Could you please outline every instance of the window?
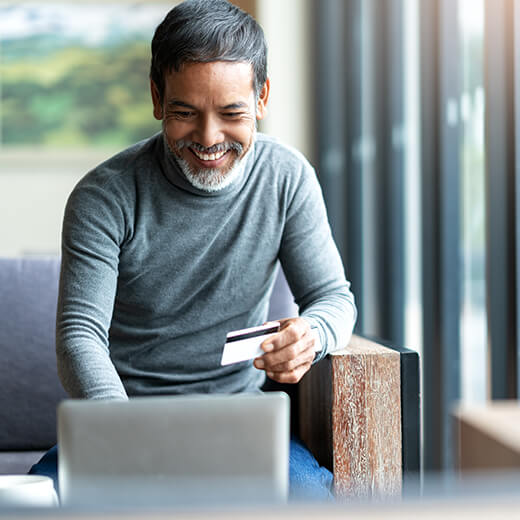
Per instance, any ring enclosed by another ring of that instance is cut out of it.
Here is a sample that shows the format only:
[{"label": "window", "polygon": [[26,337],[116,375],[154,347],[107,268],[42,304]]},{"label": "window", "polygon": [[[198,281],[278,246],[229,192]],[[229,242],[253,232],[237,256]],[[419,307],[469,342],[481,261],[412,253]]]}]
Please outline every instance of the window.
[{"label": "window", "polygon": [[483,69],[484,47],[484,0],[459,0],[459,20],[461,44],[461,88],[460,105],[461,127],[462,219],[462,269],[463,299],[461,321],[461,398],[465,401],[484,401],[487,397],[486,365],[487,351],[486,296],[485,263],[486,223],[484,132],[484,82]]},{"label": "window", "polygon": [[453,469],[455,441],[451,420],[452,407],[460,400],[471,402],[518,396],[520,319],[519,200],[519,137],[520,50],[517,26],[520,21],[520,5],[514,0],[384,0],[350,0],[346,2],[315,0],[318,49],[317,123],[319,170],[332,221],[358,303],[360,314],[357,331],[422,351],[424,464],[426,471]]}]

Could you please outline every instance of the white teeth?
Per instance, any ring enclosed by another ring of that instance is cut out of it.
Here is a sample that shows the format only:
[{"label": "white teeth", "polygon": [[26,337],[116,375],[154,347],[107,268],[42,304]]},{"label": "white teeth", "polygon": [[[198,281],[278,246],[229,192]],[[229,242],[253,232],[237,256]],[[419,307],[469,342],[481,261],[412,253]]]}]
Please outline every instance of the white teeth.
[{"label": "white teeth", "polygon": [[192,150],[198,158],[204,161],[212,161],[220,159],[226,152],[227,151],[222,151],[215,153],[209,154],[201,153],[196,150],[195,151],[192,147],[191,151]]}]

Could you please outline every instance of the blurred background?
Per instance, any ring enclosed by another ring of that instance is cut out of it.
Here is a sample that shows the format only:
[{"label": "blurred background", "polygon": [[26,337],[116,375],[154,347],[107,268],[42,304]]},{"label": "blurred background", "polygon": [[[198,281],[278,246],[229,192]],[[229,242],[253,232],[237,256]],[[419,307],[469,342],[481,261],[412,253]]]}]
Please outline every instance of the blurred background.
[{"label": "blurred background", "polygon": [[[422,359],[423,450],[425,471],[450,471],[454,465],[454,442],[450,413],[455,402],[475,403],[518,396],[520,243],[517,138],[520,134],[519,83],[519,5],[513,0],[239,0],[234,2],[254,15],[264,28],[269,43],[269,72],[272,83],[269,115],[260,128],[301,150],[316,167],[326,201],[330,222],[360,309],[357,331],[418,350]],[[0,1],[0,256],[59,254],[61,221],[66,198],[80,177],[111,154],[160,130],[152,115],[148,81],[150,39],[156,26],[176,1],[135,1],[100,2],[84,0],[72,3]]]}]

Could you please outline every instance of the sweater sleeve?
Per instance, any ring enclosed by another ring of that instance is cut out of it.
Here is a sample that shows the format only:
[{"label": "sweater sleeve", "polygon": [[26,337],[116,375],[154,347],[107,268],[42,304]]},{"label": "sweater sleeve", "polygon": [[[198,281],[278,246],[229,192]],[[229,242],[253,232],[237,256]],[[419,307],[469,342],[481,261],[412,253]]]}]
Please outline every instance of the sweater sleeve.
[{"label": "sweater sleeve", "polygon": [[290,197],[282,239],[280,254],[281,263],[299,309],[299,314],[317,328],[323,350],[317,354],[315,361],[322,359],[326,354],[346,347],[351,337],[357,314],[354,297],[350,289],[350,284],[346,279],[341,259],[333,239],[320,186],[314,171],[308,163],[304,162],[297,182]]},{"label": "sweater sleeve", "polygon": [[56,330],[56,347],[59,376],[65,389],[72,397],[99,399],[128,399],[120,378],[110,358],[109,347],[109,331],[117,283],[119,250],[124,236],[124,217],[122,206],[103,184],[90,183],[84,179],[73,192],[69,198],[65,211],[62,233],[62,257]]}]

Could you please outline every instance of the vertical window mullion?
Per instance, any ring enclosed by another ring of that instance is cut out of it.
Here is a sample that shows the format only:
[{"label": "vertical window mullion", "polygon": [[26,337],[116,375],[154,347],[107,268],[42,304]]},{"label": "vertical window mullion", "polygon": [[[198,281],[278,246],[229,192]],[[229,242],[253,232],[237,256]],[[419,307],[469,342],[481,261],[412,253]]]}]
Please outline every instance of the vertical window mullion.
[{"label": "vertical window mullion", "polygon": [[[362,106],[355,124],[361,138],[354,142],[354,153],[360,157],[359,170],[361,177],[359,188],[362,202],[361,223],[357,225],[363,237],[361,244],[363,253],[363,296],[365,300],[363,310],[363,332],[380,337],[397,344],[404,344],[404,297],[405,291],[404,268],[404,117],[403,91],[404,75],[402,44],[403,35],[402,0],[364,0],[358,11],[362,34],[360,47],[361,65],[361,89],[358,100],[353,99],[353,104]],[[349,173],[349,188],[354,177]],[[349,70],[351,84],[355,75]]]},{"label": "vertical window mullion", "polygon": [[461,375],[460,364],[460,324],[462,297],[461,268],[460,252],[461,248],[461,179],[460,156],[460,114],[459,107],[460,85],[459,69],[460,65],[460,44],[458,18],[458,4],[452,0],[442,0],[441,5],[440,50],[441,63],[440,76],[440,105],[441,113],[440,130],[441,134],[440,143],[441,167],[439,171],[440,249],[440,302],[441,342],[440,347],[442,364],[440,394],[442,398],[443,446],[441,462],[443,468],[450,470],[453,466],[453,435],[450,415],[453,404],[460,398]]},{"label": "vertical window mullion", "polygon": [[404,256],[404,104],[403,96],[404,90],[404,69],[402,45],[404,34],[402,15],[403,4],[402,0],[392,0],[381,4],[385,27],[384,33],[385,39],[379,43],[384,49],[383,60],[387,85],[381,84],[382,89],[377,98],[384,100],[386,107],[381,108],[387,112],[385,125],[381,125],[380,130],[383,134],[384,146],[382,155],[383,161],[380,165],[380,186],[383,191],[380,198],[383,202],[386,240],[380,270],[384,275],[382,280],[383,296],[380,309],[381,316],[387,316],[384,325],[386,329],[380,332],[382,336],[400,345],[404,344],[404,311],[405,307]]},{"label": "vertical window mullion", "polygon": [[458,46],[457,3],[450,0],[423,0],[421,4],[421,139],[423,183],[422,188],[423,212],[423,290],[424,322],[423,366],[425,425],[424,431],[425,469],[431,470],[452,468],[452,434],[449,416],[452,404],[460,397],[460,323],[461,301],[460,244],[460,182],[458,96]]},{"label": "vertical window mullion", "polygon": [[317,58],[316,63],[316,124],[320,130],[317,134],[317,158],[318,174],[326,202],[333,233],[340,252],[344,256],[346,251],[345,230],[346,215],[343,200],[343,194],[345,190],[345,153],[343,149],[344,121],[343,115],[344,111],[343,90],[342,86],[343,78],[343,57],[341,24],[342,14],[342,4],[336,0],[326,0],[318,5],[314,3],[314,17],[317,26],[316,35]]},{"label": "vertical window mullion", "polygon": [[485,23],[485,82],[486,102],[485,115],[487,234],[487,285],[490,383],[489,394],[492,399],[516,398],[517,328],[516,314],[517,310],[516,266],[515,221],[517,206],[515,202],[515,165],[514,160],[515,118],[513,71],[513,56],[514,2],[510,0],[500,2],[486,0]]},{"label": "vertical window mullion", "polygon": [[513,29],[514,39],[513,43],[514,77],[514,112],[515,158],[514,177],[515,187],[514,191],[515,195],[515,266],[516,281],[515,288],[516,293],[515,304],[516,311],[515,315],[516,325],[515,329],[516,333],[516,346],[515,350],[516,360],[516,371],[515,375],[516,397],[520,396],[520,378],[518,377],[520,373],[520,305],[518,305],[520,298],[520,208],[520,101],[520,4],[514,1],[514,6],[513,21],[514,25]]},{"label": "vertical window mullion", "polygon": [[345,257],[347,270],[351,277],[359,312],[356,330],[360,332],[364,330],[364,290],[362,205],[363,195],[363,163],[365,151],[361,145],[362,141],[362,95],[361,60],[361,0],[351,0],[345,3],[343,24],[344,30],[344,37],[341,42],[346,52],[344,76],[345,88],[344,96],[346,100],[344,147],[347,155],[345,175],[347,179],[347,188],[345,200],[347,208],[347,219],[346,226],[348,242]]},{"label": "vertical window mullion", "polygon": [[362,172],[363,150],[361,143],[361,37],[360,32],[361,0],[344,1],[340,0],[316,0],[313,5],[314,19],[316,23],[316,111],[317,142],[316,153],[319,179],[323,190],[333,233],[347,271],[347,276],[351,282],[359,312],[356,330],[363,331],[364,318],[363,307],[363,246],[361,218],[362,206]]}]

